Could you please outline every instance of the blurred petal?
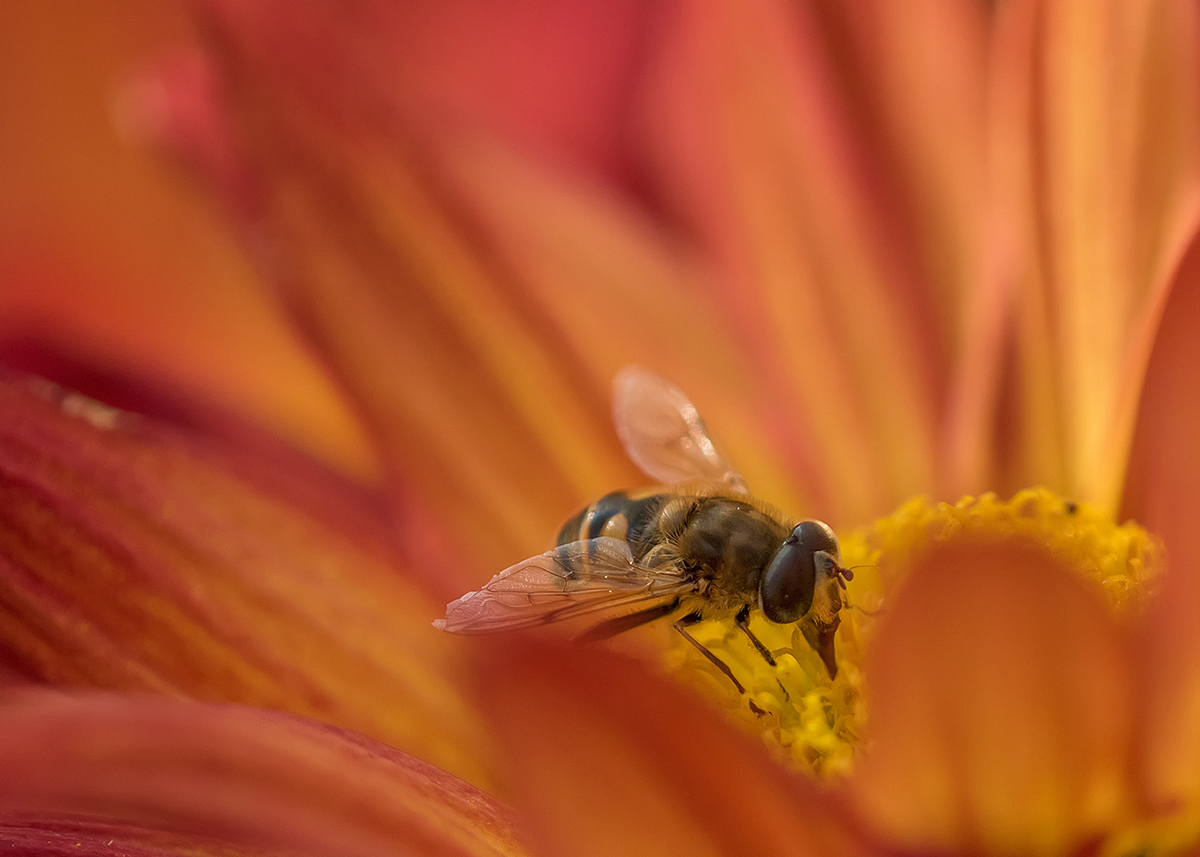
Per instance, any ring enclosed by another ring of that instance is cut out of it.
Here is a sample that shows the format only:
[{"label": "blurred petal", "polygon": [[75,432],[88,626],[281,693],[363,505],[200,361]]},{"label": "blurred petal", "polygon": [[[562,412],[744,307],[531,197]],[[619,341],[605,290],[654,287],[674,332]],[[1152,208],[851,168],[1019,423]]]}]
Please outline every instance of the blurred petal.
[{"label": "blurred petal", "polygon": [[[215,20],[222,76],[230,82],[231,107],[258,193],[254,207],[241,213],[247,241],[293,315],[339,377],[365,417],[390,468],[402,505],[425,509],[447,525],[469,562],[447,564],[446,573],[473,584],[483,572],[544,548],[546,537],[574,507],[612,484],[612,474],[632,472],[609,428],[607,378],[602,386],[562,348],[558,333],[511,283],[513,276],[474,235],[444,187],[445,179],[421,147],[430,127],[408,128],[403,100],[386,71],[361,58],[338,72],[351,75],[356,95],[370,105],[371,129],[353,109],[329,110],[328,80],[310,90],[285,90],[273,65],[274,34],[257,16],[223,8]],[[323,57],[331,35],[317,13],[293,34],[309,39],[290,47]],[[374,37],[367,21],[340,20],[334,42]],[[488,538],[460,539],[464,532],[485,532]],[[288,11],[288,21],[305,16]]]},{"label": "blurred petal", "polygon": [[1004,431],[1013,441],[1006,488],[1048,480],[1053,488],[1112,507],[1117,502],[1141,381],[1166,288],[1196,221],[1200,173],[1200,61],[1195,34],[1200,25],[1193,4],[1180,2],[1030,2],[1008,3],[998,11],[995,46],[1001,93],[994,128],[994,145],[1002,154],[994,185],[1006,198],[1010,228],[1024,255],[1015,317],[1015,398],[1003,407]]},{"label": "blurred petal", "polygon": [[808,5],[760,0],[750,3],[682,3],[675,8],[645,107],[650,149],[669,200],[714,251],[724,287],[714,297],[757,372],[775,392],[774,408],[762,431],[786,456],[791,480],[813,487],[817,505],[834,523],[866,519],[931,482],[939,379],[935,361],[942,348],[908,241],[900,234],[890,179],[856,137]]},{"label": "blurred petal", "polygon": [[1200,516],[1200,342],[1195,332],[1200,328],[1200,240],[1195,240],[1182,263],[1165,310],[1142,395],[1122,513],[1136,518],[1166,541],[1170,571],[1163,591],[1146,617],[1141,661],[1144,671],[1144,775],[1150,800],[1159,807],[1173,807],[1183,800],[1193,807],[1200,806],[1200,627],[1196,620],[1200,606],[1200,542],[1195,533]]},{"label": "blurred petal", "polygon": [[644,0],[616,0],[600,5],[584,0],[514,0],[501,4],[464,0],[396,4],[380,0],[359,0],[338,9],[310,0],[288,3],[277,0],[194,0],[193,4],[217,19],[224,30],[244,40],[261,64],[257,73],[302,94],[328,116],[389,123],[400,116],[418,123],[439,122],[493,133],[554,162],[617,178],[629,178],[624,128],[647,34],[657,16],[654,3]]},{"label": "blurred petal", "polygon": [[988,12],[983,4],[969,0],[922,0],[900,4],[881,0],[820,3],[818,21],[835,67],[834,72],[864,144],[883,167],[896,172],[897,192],[907,206],[904,217],[918,247],[921,266],[935,292],[934,306],[943,342],[950,345],[960,342],[963,302],[971,291],[963,286],[976,280],[984,199],[984,98]]},{"label": "blurred petal", "polygon": [[523,854],[514,841],[510,814],[489,796],[433,767],[366,738],[293,717],[239,707],[103,696],[72,698],[40,693],[10,697],[0,709],[0,809],[43,817],[87,815],[183,837],[204,836],[236,845],[331,855],[372,855],[430,853],[465,855]]},{"label": "blurred petal", "polygon": [[880,168],[892,175],[899,219],[915,254],[937,332],[936,356],[948,367],[943,433],[938,452],[936,482],[923,488],[942,498],[977,493],[992,484],[990,435],[1007,312],[1004,305],[1008,295],[996,269],[999,259],[987,218],[985,127],[989,9],[975,0],[923,0],[899,4],[882,0],[819,3],[821,28],[860,139]]},{"label": "blurred petal", "polygon": [[0,339],[36,335],[91,361],[122,371],[152,370],[161,379],[256,420],[310,452],[356,474],[378,473],[360,428],[353,422],[323,371],[275,311],[221,219],[153,153],[130,145],[115,84],[132,64],[142,62],[146,54],[197,36],[191,19],[182,3],[141,0],[76,7],[70,0],[17,0],[0,5],[0,115],[5,118],[0,144]]},{"label": "blurred petal", "polygon": [[[513,284],[536,309],[574,362],[586,369],[590,387],[605,390],[616,373],[629,362],[654,368],[692,395],[715,433],[738,453],[736,463],[758,495],[788,509],[813,505],[779,467],[778,457],[762,444],[761,425],[778,404],[739,350],[713,306],[704,299],[704,273],[698,259],[664,229],[624,200],[576,178],[554,173],[488,141],[478,139],[448,147],[441,153],[456,178],[464,198],[481,221],[495,253],[518,274]],[[645,476],[613,472],[609,485],[639,483]]]},{"label": "blurred petal", "polygon": [[959,543],[935,551],[916,564],[908,581],[882,619],[873,643],[863,686],[870,688],[870,746],[849,787],[865,819],[880,834],[903,849],[941,852],[1054,854],[1071,852],[1130,817],[1133,796],[1127,792],[1133,719],[1133,676],[1124,635],[1103,603],[1069,570],[1029,543]]},{"label": "blurred petal", "polygon": [[259,490],[223,469],[236,462],[207,459],[154,434],[145,423],[77,395],[47,389],[43,399],[11,380],[0,386],[0,493],[0,651],[6,664],[32,677],[63,684],[248,703],[314,716],[381,738],[468,777],[478,777],[473,719],[445,677],[453,656],[450,640],[428,626],[441,607],[397,570],[394,557],[367,524],[352,532]]},{"label": "blurred petal", "polygon": [[736,731],[701,700],[649,674],[631,662],[597,650],[579,647],[544,648],[507,641],[481,654],[476,674],[481,704],[496,732],[503,781],[530,822],[532,840],[542,853],[560,855],[753,855],[862,854],[868,851],[840,813],[811,783],[785,771],[759,746]]}]

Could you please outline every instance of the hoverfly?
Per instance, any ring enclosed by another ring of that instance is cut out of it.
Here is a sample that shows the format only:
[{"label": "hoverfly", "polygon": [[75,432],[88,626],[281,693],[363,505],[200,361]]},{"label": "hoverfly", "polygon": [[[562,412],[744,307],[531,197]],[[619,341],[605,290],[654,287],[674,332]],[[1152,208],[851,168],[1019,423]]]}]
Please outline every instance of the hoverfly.
[{"label": "hoverfly", "polygon": [[637,492],[611,492],[581,511],[560,528],[556,548],[506,568],[477,591],[470,592],[447,605],[446,619],[434,621],[436,627],[459,634],[491,633],[583,618],[595,621],[578,639],[586,641],[603,639],[671,614],[681,614],[672,626],[745,693],[731,669],[686,630],[704,618],[730,617],[772,667],[776,659],[748,627],[752,610],[760,610],[768,621],[781,624],[800,622],[803,634],[834,678],[837,671],[833,637],[840,621],[841,592],[852,573],[841,566],[838,540],[830,527],[817,520],[793,521],[748,493],[741,475],[729,464],[694,406],[678,388],[648,370],[627,366],[614,380],[613,412],[616,429],[629,457],[644,473],[666,485]]}]

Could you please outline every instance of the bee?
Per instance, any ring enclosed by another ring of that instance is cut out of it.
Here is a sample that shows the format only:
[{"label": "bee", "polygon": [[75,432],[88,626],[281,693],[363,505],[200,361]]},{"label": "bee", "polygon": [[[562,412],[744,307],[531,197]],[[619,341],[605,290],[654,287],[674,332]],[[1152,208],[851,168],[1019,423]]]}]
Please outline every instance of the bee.
[{"label": "bee", "polygon": [[629,457],[648,477],[665,484],[641,491],[609,493],[575,515],[561,527],[554,549],[506,568],[481,588],[452,601],[435,627],[459,634],[491,633],[586,618],[592,626],[576,638],[584,642],[604,639],[661,618],[677,615],[672,627],[711,662],[744,694],[744,688],[729,667],[687,631],[704,618],[731,618],[771,667],[776,659],[748,627],[752,611],[759,610],[770,623],[799,623],[806,640],[817,652],[832,678],[838,673],[833,639],[840,620],[841,592],[853,573],[840,565],[839,541],[830,527],[819,520],[794,521],[748,493],[742,476],[731,466],[687,395],[664,379],[640,367],[626,367],[614,380],[613,412],[616,429]]}]

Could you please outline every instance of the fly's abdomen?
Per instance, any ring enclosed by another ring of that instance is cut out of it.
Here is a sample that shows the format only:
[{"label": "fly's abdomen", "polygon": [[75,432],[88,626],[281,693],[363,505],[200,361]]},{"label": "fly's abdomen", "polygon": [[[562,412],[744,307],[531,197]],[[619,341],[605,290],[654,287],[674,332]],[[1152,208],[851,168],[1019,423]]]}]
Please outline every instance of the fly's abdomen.
[{"label": "fly's abdomen", "polygon": [[616,538],[628,542],[635,562],[640,560],[652,538],[655,522],[664,500],[664,495],[659,493],[632,497],[624,491],[618,491],[606,495],[580,512],[564,524],[558,535],[556,545],[562,545],[602,537]]}]

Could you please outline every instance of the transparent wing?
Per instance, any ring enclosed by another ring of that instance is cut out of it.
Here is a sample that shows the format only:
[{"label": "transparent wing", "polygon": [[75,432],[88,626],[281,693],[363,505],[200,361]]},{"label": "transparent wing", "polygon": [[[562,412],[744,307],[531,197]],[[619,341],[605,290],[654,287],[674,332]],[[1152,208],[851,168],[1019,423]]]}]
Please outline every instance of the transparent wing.
[{"label": "transparent wing", "polygon": [[562,546],[514,565],[500,572],[479,590],[468,593],[447,605],[446,619],[434,621],[435,627],[455,633],[475,634],[531,627],[599,613],[619,614],[629,608],[665,603],[693,587],[677,570],[644,568],[634,562],[628,544],[620,539],[601,537]]},{"label": "transparent wing", "polygon": [[629,366],[621,370],[613,381],[613,414],[616,431],[630,458],[643,472],[656,481],[669,484],[693,480],[722,483],[743,494],[747,491],[743,478],[730,464],[709,433],[704,421],[695,407],[682,391],[661,377],[641,367]]}]

